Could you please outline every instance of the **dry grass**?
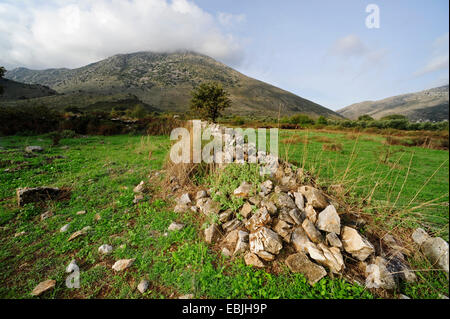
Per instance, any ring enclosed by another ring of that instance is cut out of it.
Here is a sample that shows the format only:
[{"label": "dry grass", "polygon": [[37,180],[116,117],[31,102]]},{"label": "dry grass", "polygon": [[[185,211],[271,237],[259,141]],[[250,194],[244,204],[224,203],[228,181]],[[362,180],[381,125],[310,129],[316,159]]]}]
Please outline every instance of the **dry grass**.
[{"label": "dry grass", "polygon": [[295,135],[281,140],[281,143],[286,144],[308,144],[308,140],[306,137],[298,136],[300,135]]},{"label": "dry grass", "polygon": [[408,147],[420,147],[429,149],[433,149],[448,150],[449,148],[449,143],[448,139],[440,137],[436,138],[437,137],[432,137],[427,135],[423,136],[396,137],[390,135],[385,137],[384,144],[391,145],[400,145]]},{"label": "dry grass", "polygon": [[344,149],[343,148],[342,144],[338,143],[333,143],[331,144],[323,144],[322,146],[322,150],[325,151],[331,151],[340,152]]}]

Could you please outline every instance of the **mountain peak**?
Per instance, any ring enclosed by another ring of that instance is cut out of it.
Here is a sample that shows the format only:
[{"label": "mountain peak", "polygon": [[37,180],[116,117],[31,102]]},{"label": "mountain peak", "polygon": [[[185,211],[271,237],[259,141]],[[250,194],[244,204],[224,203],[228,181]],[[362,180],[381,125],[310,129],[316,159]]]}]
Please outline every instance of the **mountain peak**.
[{"label": "mountain peak", "polygon": [[93,95],[99,94],[108,95],[127,93],[135,95],[145,103],[165,111],[185,112],[188,108],[191,90],[202,82],[209,81],[221,82],[230,93],[233,105],[229,111],[236,114],[247,115],[277,115],[281,104],[283,115],[291,115],[297,113],[304,113],[314,117],[323,116],[335,118],[340,118],[338,114],[324,107],[266,83],[248,77],[222,63],[202,54],[186,50],[178,50],[173,52],[154,52],[146,51],[115,55],[100,61],[75,69],[53,69],[36,71],[20,68],[7,72],[6,77],[21,82],[46,85],[60,93],[69,94],[82,92]]}]

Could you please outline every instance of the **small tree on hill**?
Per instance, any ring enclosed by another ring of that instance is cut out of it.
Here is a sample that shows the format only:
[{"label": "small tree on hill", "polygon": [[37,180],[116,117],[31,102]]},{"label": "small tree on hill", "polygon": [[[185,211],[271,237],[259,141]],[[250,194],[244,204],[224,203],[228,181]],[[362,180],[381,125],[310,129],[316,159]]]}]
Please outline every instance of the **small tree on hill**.
[{"label": "small tree on hill", "polygon": [[221,115],[221,111],[230,106],[231,105],[231,101],[228,93],[223,87],[220,83],[214,82],[204,83],[200,84],[197,88],[192,91],[192,98],[190,102],[190,106],[191,110],[198,114],[203,118],[209,119],[215,123],[217,118]]},{"label": "small tree on hill", "polygon": [[362,115],[358,117],[358,121],[371,121],[375,120],[369,115],[365,114],[363,115]]},{"label": "small tree on hill", "polygon": [[[2,66],[0,66],[0,78],[1,80],[6,72],[6,69]],[[0,84],[0,95],[3,94],[3,88]]]},{"label": "small tree on hill", "polygon": [[317,124],[322,125],[327,125],[328,123],[327,119],[323,116],[319,116],[319,117],[316,122]]}]

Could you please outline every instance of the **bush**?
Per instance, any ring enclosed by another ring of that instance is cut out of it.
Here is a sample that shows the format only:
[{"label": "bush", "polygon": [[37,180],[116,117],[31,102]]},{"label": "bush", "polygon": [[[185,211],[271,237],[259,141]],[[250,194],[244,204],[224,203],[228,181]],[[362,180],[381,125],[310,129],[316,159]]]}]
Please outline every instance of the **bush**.
[{"label": "bush", "polygon": [[323,116],[319,116],[319,117],[316,122],[319,125],[327,125],[328,123],[327,119]]},{"label": "bush", "polygon": [[313,119],[306,115],[302,114],[298,114],[294,115],[290,118],[289,123],[293,124],[306,125],[310,125],[315,124],[315,121]]}]

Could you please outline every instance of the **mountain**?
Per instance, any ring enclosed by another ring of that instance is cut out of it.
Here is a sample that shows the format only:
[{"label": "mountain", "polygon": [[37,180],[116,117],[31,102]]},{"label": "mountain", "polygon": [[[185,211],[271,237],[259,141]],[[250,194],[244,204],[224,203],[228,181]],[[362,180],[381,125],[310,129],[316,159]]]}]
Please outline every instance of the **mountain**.
[{"label": "mountain", "polygon": [[[119,54],[98,62],[75,69],[66,69],[31,70],[24,68],[17,68],[6,73],[7,78],[25,83],[46,85],[66,96],[65,100],[60,97],[39,99],[36,103],[48,103],[55,107],[67,106],[67,100],[71,101],[71,106],[89,108],[89,96],[98,99],[119,95],[122,100],[124,95],[136,97],[146,105],[154,109],[173,112],[184,112],[188,110],[191,90],[203,81],[220,81],[229,92],[232,103],[232,107],[226,112],[235,114],[261,116],[266,115],[277,116],[280,110],[281,115],[291,115],[297,113],[304,113],[314,117],[322,116],[334,118],[342,118],[339,114],[313,102],[271,85],[246,76],[231,68],[207,56],[191,52],[165,53],[141,52],[129,54]],[[84,101],[80,106],[79,99],[69,96],[77,96]]]},{"label": "mountain", "polygon": [[37,84],[27,84],[1,78],[0,81],[0,87],[3,87],[3,94],[0,95],[0,101],[13,100],[22,100],[42,97],[55,95],[58,93],[48,87]]},{"label": "mountain", "polygon": [[405,94],[387,98],[382,100],[374,101],[366,101],[350,105],[336,112],[349,119],[356,119],[361,115],[367,114],[376,119],[389,115],[396,114],[404,115],[409,119],[413,121],[437,121],[448,120],[449,116],[449,86],[448,85],[413,93]]}]

